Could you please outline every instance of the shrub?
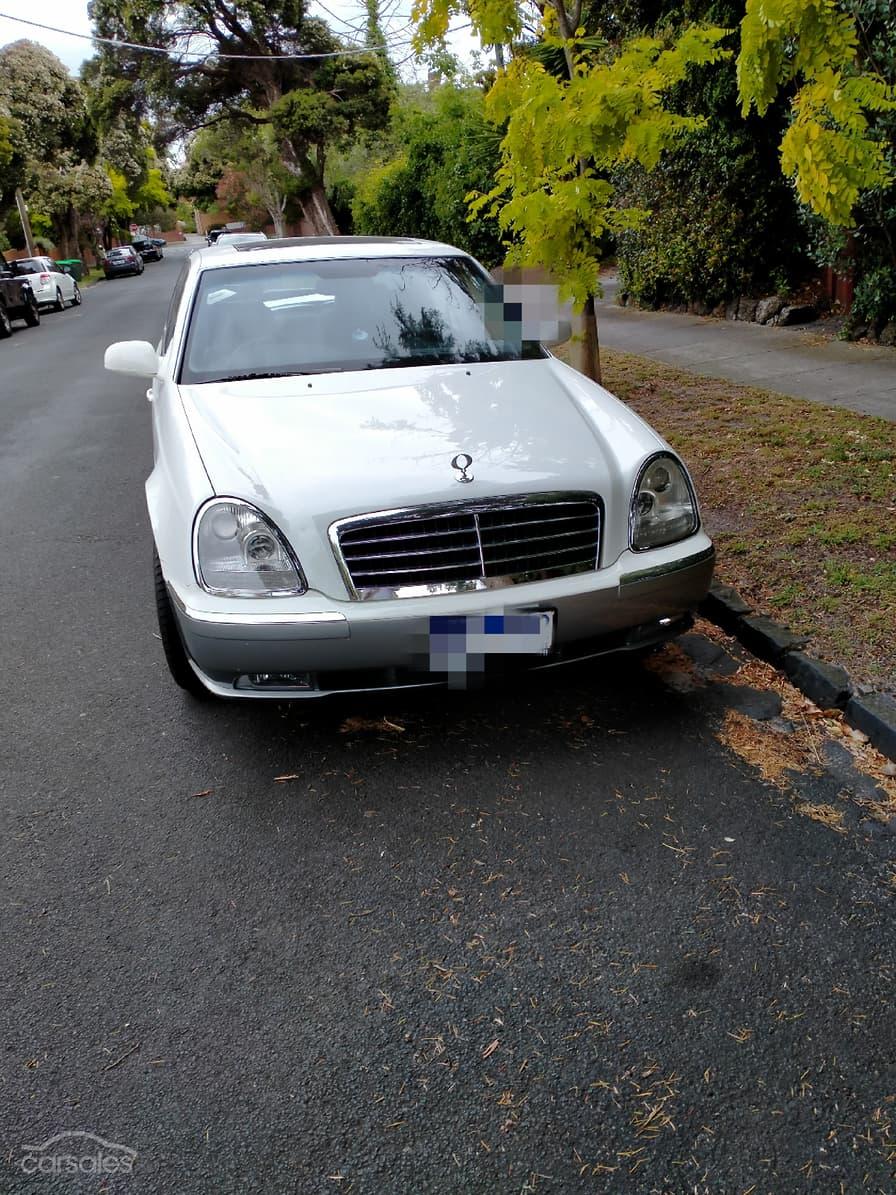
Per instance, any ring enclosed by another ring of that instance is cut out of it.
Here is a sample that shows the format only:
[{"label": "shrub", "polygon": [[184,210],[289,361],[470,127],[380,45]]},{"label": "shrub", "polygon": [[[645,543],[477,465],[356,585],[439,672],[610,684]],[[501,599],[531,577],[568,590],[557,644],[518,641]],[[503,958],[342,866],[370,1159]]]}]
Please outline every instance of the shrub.
[{"label": "shrub", "polygon": [[654,172],[624,168],[615,178],[622,202],[651,210],[652,216],[640,230],[624,233],[617,246],[621,288],[643,307],[701,301],[711,307],[742,294],[762,295],[803,279],[810,265],[807,249],[808,235],[793,188],[780,170],[778,148],[786,116],[786,101],[779,101],[764,118],[752,116],[744,120],[737,107],[735,74],[727,62],[691,72],[671,100],[677,111],[707,116],[707,126],[664,155]]},{"label": "shrub", "polygon": [[360,234],[421,236],[458,245],[490,266],[503,262],[504,252],[496,219],[484,215],[471,220],[466,197],[472,191],[490,190],[499,158],[500,131],[485,120],[482,94],[474,89],[458,89],[447,86],[434,95],[430,109],[418,106],[398,110],[395,135],[403,150],[392,159],[368,170],[359,181],[352,207],[355,232]]}]

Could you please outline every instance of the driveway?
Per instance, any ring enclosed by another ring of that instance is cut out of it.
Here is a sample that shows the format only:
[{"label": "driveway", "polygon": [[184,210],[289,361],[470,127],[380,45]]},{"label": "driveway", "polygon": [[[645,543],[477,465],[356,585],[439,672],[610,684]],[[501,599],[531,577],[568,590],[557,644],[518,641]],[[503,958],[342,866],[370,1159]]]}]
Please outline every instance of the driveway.
[{"label": "driveway", "polygon": [[812,325],[782,328],[665,312],[644,311],[616,306],[617,281],[614,274],[602,275],[604,294],[597,307],[601,346],[659,361],[705,376],[725,379],[896,421],[896,349],[825,339]]},{"label": "driveway", "polygon": [[[2,829],[0,1191],[205,1193],[434,1192],[462,1195],[535,1192],[746,1193],[892,1191],[895,1147],[893,833],[867,811],[886,797],[865,749],[838,737],[786,686],[706,626],[645,664],[606,665],[493,690],[336,705],[194,705],[169,683],[154,625],[148,527],[141,490],[152,459],[146,386],[102,372],[102,349],[115,338],[156,338],[179,263],[174,249],[138,278],[104,282],[86,291],[84,304],[0,345],[0,593],[6,697],[0,713],[0,814]],[[130,1171],[60,1173],[59,1156],[133,1160]]]}]

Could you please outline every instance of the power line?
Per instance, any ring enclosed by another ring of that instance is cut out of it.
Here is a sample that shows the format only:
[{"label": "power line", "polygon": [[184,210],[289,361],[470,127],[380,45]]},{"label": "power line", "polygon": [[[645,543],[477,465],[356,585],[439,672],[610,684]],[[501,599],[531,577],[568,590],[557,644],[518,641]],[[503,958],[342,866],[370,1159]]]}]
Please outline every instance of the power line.
[{"label": "power line", "polygon": [[97,43],[184,59],[191,58],[201,61],[208,59],[249,61],[312,60],[345,56],[353,56],[387,51],[388,47],[375,46],[326,52],[297,54],[272,54],[266,55],[205,53],[187,50],[179,51],[173,48],[146,45],[119,39],[80,33],[0,12],[0,18],[38,29]]}]

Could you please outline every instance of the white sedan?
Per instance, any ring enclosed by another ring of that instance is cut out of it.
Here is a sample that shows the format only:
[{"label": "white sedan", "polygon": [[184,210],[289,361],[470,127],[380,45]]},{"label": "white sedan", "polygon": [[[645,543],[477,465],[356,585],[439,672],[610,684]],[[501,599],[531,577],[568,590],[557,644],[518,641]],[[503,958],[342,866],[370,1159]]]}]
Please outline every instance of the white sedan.
[{"label": "white sedan", "polygon": [[546,667],[651,647],[686,628],[712,577],[713,555],[686,468],[667,443],[621,402],[525,337],[486,270],[455,247],[417,240],[341,237],[262,242],[194,252],[184,263],[158,348],[144,341],[119,342],[105,351],[107,369],[152,379],[155,464],[145,488],[155,545],[155,591],[162,642],[174,681],[195,695],[284,699],[435,684],[461,687],[515,667]]},{"label": "white sedan", "polygon": [[44,255],[16,260],[13,264],[13,271],[18,276],[27,276],[39,306],[53,307],[57,311],[63,311],[66,305],[79,306],[82,300],[80,289],[72,275],[61,270],[56,262]]},{"label": "white sedan", "polygon": [[258,231],[254,232],[247,231],[243,232],[225,232],[220,234],[213,243],[218,246],[233,245],[255,242],[267,242],[269,237],[263,232]]}]

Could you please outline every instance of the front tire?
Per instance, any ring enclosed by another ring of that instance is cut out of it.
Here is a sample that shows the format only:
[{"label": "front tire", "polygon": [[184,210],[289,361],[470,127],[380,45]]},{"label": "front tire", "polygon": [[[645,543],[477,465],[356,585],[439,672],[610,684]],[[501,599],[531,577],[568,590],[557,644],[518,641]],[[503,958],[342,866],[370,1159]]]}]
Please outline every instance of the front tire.
[{"label": "front tire", "polygon": [[176,684],[198,700],[208,700],[211,695],[198,678],[192,668],[179,630],[166,585],[157,552],[154,547],[153,556],[154,588],[159,631],[167,664],[171,675]]},{"label": "front tire", "polygon": [[12,324],[8,314],[4,305],[0,302],[0,339],[5,339],[11,337],[12,333]]},{"label": "front tire", "polygon": [[24,321],[28,327],[38,327],[41,321],[40,309],[36,301],[32,298],[31,302],[27,305],[24,315]]},{"label": "front tire", "polygon": [[55,302],[52,308],[57,312],[63,312],[65,309],[65,304],[62,293],[60,288],[56,288]]},{"label": "front tire", "polygon": [[82,297],[80,289],[77,283],[75,283],[72,300],[72,305],[76,307],[81,305],[82,301]]}]

